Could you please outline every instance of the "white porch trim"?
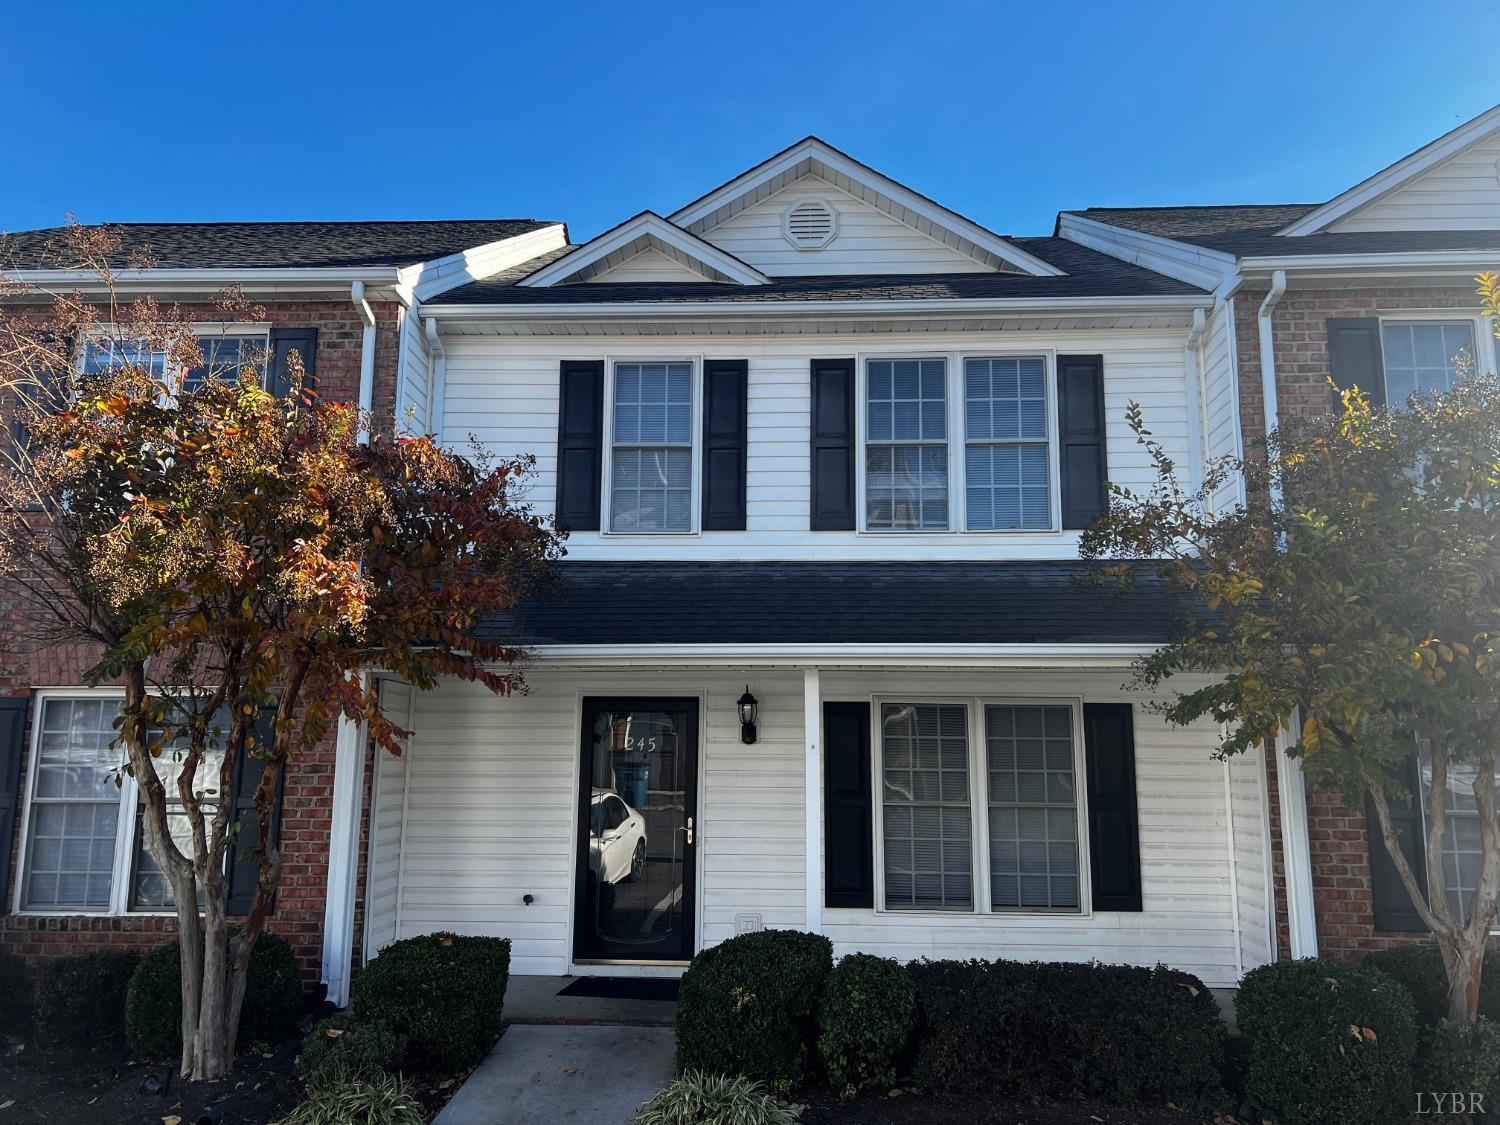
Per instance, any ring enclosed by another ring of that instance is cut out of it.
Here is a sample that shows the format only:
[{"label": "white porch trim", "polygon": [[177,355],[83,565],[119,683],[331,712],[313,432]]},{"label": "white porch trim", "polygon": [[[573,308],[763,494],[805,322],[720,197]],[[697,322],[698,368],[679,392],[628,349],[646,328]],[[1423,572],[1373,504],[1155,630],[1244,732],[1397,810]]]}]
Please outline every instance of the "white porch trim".
[{"label": "white porch trim", "polygon": [[805,928],[810,933],[822,933],[822,874],[821,870],[823,813],[821,746],[821,690],[819,669],[811,668],[804,671],[805,802]]},{"label": "white porch trim", "polygon": [[358,843],[362,808],[365,756],[363,726],[340,716],[337,729],[335,761],[321,978],[327,989],[327,999],[340,1008],[348,1002],[353,946],[353,922],[358,883]]},{"label": "white porch trim", "polygon": [[814,665],[843,668],[914,667],[918,666],[1033,669],[1120,667],[1154,651],[1159,646],[1147,644],[1075,644],[1051,645],[997,644],[870,645],[866,644],[761,644],[731,645],[664,644],[658,645],[537,645],[527,651],[537,663],[553,667],[715,668],[719,667],[784,668]]},{"label": "white porch trim", "polygon": [[1300,759],[1289,757],[1285,751],[1293,740],[1288,732],[1282,731],[1273,750],[1277,779],[1291,956],[1295,958],[1317,957],[1318,949],[1307,812],[1305,779]]}]

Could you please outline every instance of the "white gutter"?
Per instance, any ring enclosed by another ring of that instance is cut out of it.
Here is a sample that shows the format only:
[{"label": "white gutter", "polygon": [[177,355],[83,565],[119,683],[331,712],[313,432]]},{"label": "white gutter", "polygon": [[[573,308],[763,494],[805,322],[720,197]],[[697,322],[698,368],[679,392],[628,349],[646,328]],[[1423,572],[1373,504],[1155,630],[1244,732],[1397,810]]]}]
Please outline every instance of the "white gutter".
[{"label": "white gutter", "polygon": [[937,644],[896,648],[889,645],[845,644],[753,644],[732,646],[708,644],[662,644],[658,645],[534,645],[525,650],[530,659],[552,666],[630,667],[754,667],[783,668],[788,666],[893,667],[927,666],[957,668],[1118,668],[1155,651],[1158,646],[1149,644]]},{"label": "white gutter", "polygon": [[[352,283],[351,300],[364,325],[363,329],[358,392],[358,405],[362,415],[368,416],[373,408],[373,395],[376,329],[375,315],[365,296],[365,285],[363,281],[356,281]],[[362,445],[368,443],[369,435],[367,431],[362,430],[359,440]]]},{"label": "white gutter", "polygon": [[655,317],[679,320],[729,315],[774,314],[785,317],[798,315],[919,313],[980,312],[1021,312],[1183,310],[1212,307],[1213,298],[1206,295],[1152,295],[1131,297],[1015,298],[803,301],[781,300],[583,303],[521,303],[460,305],[427,303],[423,307],[444,320],[631,319]]},{"label": "white gutter", "polygon": [[428,317],[423,320],[425,335],[432,362],[429,374],[428,399],[428,427],[436,442],[441,443],[445,410],[444,406],[446,375],[446,353],[439,334],[439,325],[436,318]]},{"label": "white gutter", "polygon": [[1269,439],[1278,426],[1279,416],[1275,367],[1272,314],[1287,287],[1287,278],[1284,270],[1276,270],[1272,276],[1271,286],[1258,310],[1258,328],[1265,436]]},{"label": "white gutter", "polygon": [[[195,282],[222,286],[234,283],[340,283],[340,287],[354,280],[380,286],[398,284],[400,272],[394,267],[355,267],[349,268],[157,268],[114,271],[113,278],[119,284],[156,284],[176,282]],[[13,281],[41,284],[87,283],[102,284],[97,271],[76,269],[24,269],[0,271],[0,276]]]},{"label": "white gutter", "polygon": [[1300,273],[1318,270],[1344,270],[1352,272],[1372,272],[1396,269],[1480,270],[1493,267],[1500,255],[1500,250],[1456,250],[1251,256],[1241,259],[1240,266],[1242,272],[1265,272],[1290,269]]}]

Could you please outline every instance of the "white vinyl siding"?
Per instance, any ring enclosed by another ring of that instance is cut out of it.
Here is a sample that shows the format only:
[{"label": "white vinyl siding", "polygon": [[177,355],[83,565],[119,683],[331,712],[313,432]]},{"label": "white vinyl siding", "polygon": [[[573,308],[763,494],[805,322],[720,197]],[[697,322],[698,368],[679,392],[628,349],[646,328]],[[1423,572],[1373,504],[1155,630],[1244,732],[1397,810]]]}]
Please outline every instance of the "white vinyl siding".
[{"label": "white vinyl siding", "polygon": [[622,532],[688,532],[692,530],[693,462],[693,369],[690,363],[617,363],[614,370],[610,504],[610,529]]},{"label": "white vinyl siding", "polygon": [[943,530],[949,526],[946,365],[942,359],[868,361],[866,386],[865,509],[866,527],[872,530]]},{"label": "white vinyl siding", "polygon": [[1332,232],[1427,230],[1500,230],[1500,136],[1490,135],[1445,160],[1419,176],[1330,225]]},{"label": "white vinyl siding", "polygon": [[[623,261],[607,268],[587,279],[590,284],[685,283],[690,284],[701,284],[715,279],[691,269],[653,247],[648,247]],[[607,294],[600,296],[608,300]]]},{"label": "white vinyl siding", "polygon": [[880,711],[883,886],[885,909],[972,910],[974,905],[967,707],[960,705],[885,703]]},{"label": "white vinyl siding", "polygon": [[[810,531],[810,362],[855,357],[871,346],[870,336],[851,335],[760,337],[703,336],[679,341],[613,338],[606,342],[541,336],[493,336],[445,329],[446,363],[444,418],[445,443],[464,451],[470,433],[495,456],[534,455],[538,471],[528,483],[525,499],[543,516],[553,512],[558,428],[558,371],[563,360],[615,357],[624,360],[731,358],[748,361],[746,530],[704,533],[689,543],[678,537],[574,531],[567,544],[571,559],[811,559],[990,558],[1077,559],[1077,533],[1047,530],[919,536]],[[1127,332],[923,333],[922,351],[959,356],[1056,353],[1103,354],[1109,474],[1114,482],[1139,490],[1151,487],[1154,469],[1124,421],[1128,402],[1136,400],[1168,455],[1187,464],[1190,444],[1184,357],[1185,330]]]},{"label": "white vinyl siding", "polygon": [[967,444],[965,450],[965,525],[972,530],[1007,530],[1047,528],[1051,526],[1049,420],[1046,362],[1044,356],[1005,358],[967,358],[964,362],[965,419]]},{"label": "white vinyl siding", "polygon": [[1394,407],[1404,407],[1413,395],[1449,391],[1463,375],[1471,375],[1476,371],[1474,329],[1472,321],[1382,320],[1381,331],[1387,402]]},{"label": "white vinyl siding", "polygon": [[399,433],[424,434],[435,430],[437,420],[432,417],[431,382],[434,363],[429,353],[420,316],[412,310],[402,309],[398,337],[399,359],[395,420]]}]

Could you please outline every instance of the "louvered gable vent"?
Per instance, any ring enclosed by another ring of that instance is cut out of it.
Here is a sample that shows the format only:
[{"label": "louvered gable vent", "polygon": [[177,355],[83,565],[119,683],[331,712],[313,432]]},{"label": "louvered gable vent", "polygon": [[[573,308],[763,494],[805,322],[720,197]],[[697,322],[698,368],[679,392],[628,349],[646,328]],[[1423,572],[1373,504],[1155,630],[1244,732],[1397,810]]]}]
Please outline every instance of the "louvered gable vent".
[{"label": "louvered gable vent", "polygon": [[817,249],[827,245],[837,233],[837,215],[831,206],[822,200],[805,200],[789,208],[784,215],[784,235],[790,243],[800,249]]}]

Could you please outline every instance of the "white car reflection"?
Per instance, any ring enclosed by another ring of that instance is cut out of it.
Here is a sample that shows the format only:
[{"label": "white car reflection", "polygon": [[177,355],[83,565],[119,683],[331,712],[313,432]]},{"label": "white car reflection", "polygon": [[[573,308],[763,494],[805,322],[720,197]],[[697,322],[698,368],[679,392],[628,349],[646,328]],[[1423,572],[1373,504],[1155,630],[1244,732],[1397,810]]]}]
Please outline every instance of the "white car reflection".
[{"label": "white car reflection", "polygon": [[613,792],[594,789],[591,800],[589,854],[590,869],[595,878],[606,884],[635,881],[643,871],[646,857],[646,828],[644,818]]}]

